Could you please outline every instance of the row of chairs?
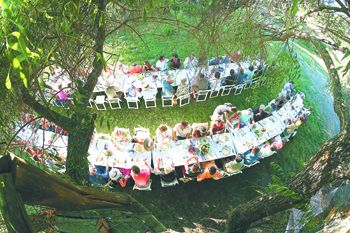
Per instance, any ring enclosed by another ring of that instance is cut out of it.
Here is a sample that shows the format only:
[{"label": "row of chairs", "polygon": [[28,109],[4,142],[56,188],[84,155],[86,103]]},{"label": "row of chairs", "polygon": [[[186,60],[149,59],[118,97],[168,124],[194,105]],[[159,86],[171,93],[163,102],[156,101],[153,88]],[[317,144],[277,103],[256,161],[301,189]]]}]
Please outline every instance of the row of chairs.
[{"label": "row of chairs", "polygon": [[[219,88],[211,90],[200,90],[196,93],[195,98],[196,102],[202,102],[206,101],[208,97],[213,98],[220,96],[227,96],[231,94],[237,95],[241,94],[244,89],[255,88],[259,86],[265,85],[267,81],[266,77],[262,77],[258,79],[254,79],[250,82],[244,84],[223,86]],[[115,98],[109,99],[104,96],[105,95],[96,96],[95,100],[91,99],[89,101],[89,108],[95,106],[97,110],[106,110],[106,104],[112,109],[120,109],[122,100],[119,98]],[[138,109],[140,100],[138,97],[126,97],[127,107],[130,109]],[[190,93],[177,97],[178,105],[182,107],[189,104],[191,99],[191,93]],[[145,108],[157,108],[156,96],[152,97],[144,98]],[[162,107],[173,107],[174,103],[173,96],[161,96],[162,103]]]}]

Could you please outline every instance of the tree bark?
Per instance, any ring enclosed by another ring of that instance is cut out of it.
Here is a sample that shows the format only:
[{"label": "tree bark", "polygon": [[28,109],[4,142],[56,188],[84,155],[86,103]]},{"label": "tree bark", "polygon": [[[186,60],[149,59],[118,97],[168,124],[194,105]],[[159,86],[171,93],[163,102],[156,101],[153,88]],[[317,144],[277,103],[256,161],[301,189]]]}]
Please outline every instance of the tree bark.
[{"label": "tree bark", "polygon": [[8,232],[13,233],[21,232],[26,233],[30,233],[34,232],[28,217],[22,201],[21,196],[17,192],[14,185],[13,178],[11,173],[4,173],[0,175],[0,184],[1,182],[0,191],[0,210],[4,219]]},{"label": "tree bark", "polygon": [[293,196],[275,192],[271,192],[248,202],[237,207],[230,212],[226,228],[226,232],[246,232],[251,223],[258,220],[273,214],[293,207],[297,205],[302,205],[308,200],[322,187],[327,184],[340,180],[350,180],[350,133],[348,128],[346,128],[336,137],[325,143],[321,149],[316,154],[304,169],[290,180],[289,181],[287,186],[289,190],[296,194]]},{"label": "tree bark", "polygon": [[91,138],[94,132],[94,122],[96,118],[96,114],[90,115],[74,114],[71,119],[75,122],[75,127],[69,131],[67,153],[66,166],[66,174],[73,179],[76,183],[81,184],[88,184],[88,176],[89,170],[87,156]]}]

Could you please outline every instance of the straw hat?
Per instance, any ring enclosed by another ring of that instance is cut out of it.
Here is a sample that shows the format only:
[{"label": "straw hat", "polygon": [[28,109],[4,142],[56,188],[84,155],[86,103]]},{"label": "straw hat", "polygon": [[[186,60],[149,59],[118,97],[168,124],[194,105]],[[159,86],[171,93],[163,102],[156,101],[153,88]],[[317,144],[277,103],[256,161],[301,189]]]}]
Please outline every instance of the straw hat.
[{"label": "straw hat", "polygon": [[112,181],[116,181],[122,177],[122,174],[118,168],[112,168],[109,172],[109,177]]},{"label": "straw hat", "polygon": [[153,140],[149,137],[148,137],[144,140],[143,145],[145,150],[148,151],[152,151],[154,148],[154,144]]}]

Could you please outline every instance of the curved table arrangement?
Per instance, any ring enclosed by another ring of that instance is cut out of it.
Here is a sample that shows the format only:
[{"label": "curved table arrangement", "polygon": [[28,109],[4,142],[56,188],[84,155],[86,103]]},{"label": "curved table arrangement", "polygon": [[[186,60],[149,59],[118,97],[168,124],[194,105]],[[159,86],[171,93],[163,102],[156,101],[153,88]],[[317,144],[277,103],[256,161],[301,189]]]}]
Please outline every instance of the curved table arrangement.
[{"label": "curved table arrangement", "polygon": [[[183,166],[190,157],[194,154],[198,156],[200,162],[204,162],[228,157],[248,152],[255,146],[260,146],[269,140],[283,133],[286,128],[288,119],[296,119],[302,113],[304,105],[302,96],[297,94],[282,107],[278,110],[273,112],[272,115],[252,125],[249,125],[237,130],[227,129],[226,133],[211,136],[176,141],[170,141],[168,145],[156,145],[154,149],[150,151],[141,144],[131,142],[129,129],[116,128],[112,136],[105,134],[96,134],[90,144],[88,160],[92,165],[114,167],[126,169],[130,169],[133,165],[138,164],[142,161],[147,161],[148,165],[160,160],[163,161],[169,161],[175,166]],[[67,136],[58,136],[54,133],[37,129],[34,133],[32,127],[28,126],[21,131],[18,135],[19,138],[38,148],[50,146],[55,148],[62,153],[66,153]],[[204,154],[200,148],[204,145],[208,145],[208,149]],[[142,134],[150,134],[146,129],[140,128]],[[260,161],[257,162],[246,167],[254,165]]]}]

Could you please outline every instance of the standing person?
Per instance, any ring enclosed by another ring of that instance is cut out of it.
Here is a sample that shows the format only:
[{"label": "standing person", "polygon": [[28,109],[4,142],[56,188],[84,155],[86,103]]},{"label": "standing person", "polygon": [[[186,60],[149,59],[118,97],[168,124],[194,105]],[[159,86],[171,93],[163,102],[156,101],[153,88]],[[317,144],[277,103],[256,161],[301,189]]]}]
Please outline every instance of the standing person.
[{"label": "standing person", "polygon": [[226,103],[222,105],[218,105],[215,109],[213,113],[212,118],[214,120],[218,118],[224,119],[223,118],[223,116],[225,116],[225,120],[229,119],[228,117],[228,113],[230,112],[234,113],[237,112],[237,108],[235,107],[230,103]]},{"label": "standing person", "polygon": [[173,130],[173,134],[174,138],[175,141],[180,140],[189,139],[190,137],[191,128],[188,123],[188,122],[184,120],[180,123],[176,124]]},{"label": "standing person", "polygon": [[172,56],[172,60],[171,58],[169,66],[170,70],[174,70],[179,69],[181,68],[181,64],[180,59],[179,59],[177,54],[173,54]]},{"label": "standing person", "polygon": [[192,54],[185,59],[184,64],[184,68],[187,69],[193,69],[197,67],[198,63],[198,61],[193,52]]},{"label": "standing person", "polygon": [[159,58],[159,59],[156,64],[156,69],[159,71],[163,71],[167,70],[167,65],[168,59],[165,59],[164,55],[161,55]]}]

